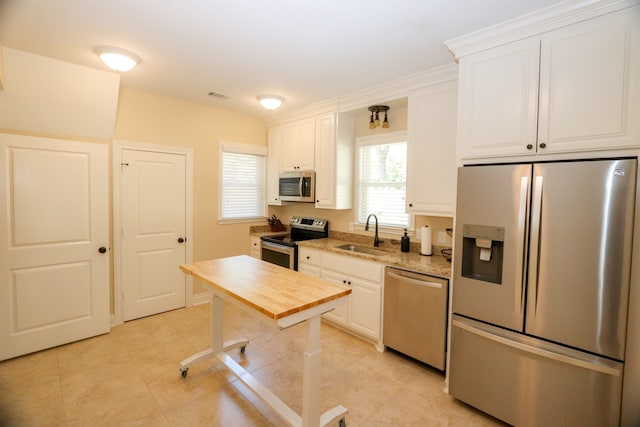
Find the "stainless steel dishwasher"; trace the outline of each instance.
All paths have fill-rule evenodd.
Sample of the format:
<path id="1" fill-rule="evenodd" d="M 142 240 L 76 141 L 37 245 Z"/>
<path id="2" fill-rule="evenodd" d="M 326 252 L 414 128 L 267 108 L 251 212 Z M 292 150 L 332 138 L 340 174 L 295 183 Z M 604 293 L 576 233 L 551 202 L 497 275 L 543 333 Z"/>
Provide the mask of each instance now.
<path id="1" fill-rule="evenodd" d="M 383 345 L 405 354 L 441 370 L 445 368 L 446 339 L 448 292 L 448 280 L 395 268 L 387 267 L 385 275 L 384 294 Z"/>

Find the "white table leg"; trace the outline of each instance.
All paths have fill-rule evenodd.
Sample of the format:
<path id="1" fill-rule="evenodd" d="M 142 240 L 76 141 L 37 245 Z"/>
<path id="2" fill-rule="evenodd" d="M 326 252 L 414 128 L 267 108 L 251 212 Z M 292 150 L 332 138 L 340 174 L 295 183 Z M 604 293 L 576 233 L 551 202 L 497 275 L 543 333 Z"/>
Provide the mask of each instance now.
<path id="1" fill-rule="evenodd" d="M 303 401 L 303 412 L 302 417 L 303 423 L 303 427 L 320 427 L 320 397 L 321 375 L 321 358 L 320 335 L 320 317 L 316 316 L 307 320 L 307 337 L 306 350 L 304 354 Z"/>
<path id="2" fill-rule="evenodd" d="M 189 367 L 194 364 L 215 357 L 218 353 L 230 350 L 236 348 L 241 348 L 242 352 L 250 340 L 244 338 L 232 340 L 225 342 L 223 341 L 224 315 L 224 300 L 213 293 L 211 304 L 211 347 L 195 354 L 180 362 L 180 370 L 183 377 L 186 377 Z"/>
<path id="3" fill-rule="evenodd" d="M 222 351 L 224 345 L 223 341 L 224 311 L 224 300 L 213 293 L 211 304 L 211 349 L 215 355 L 216 354 Z"/>

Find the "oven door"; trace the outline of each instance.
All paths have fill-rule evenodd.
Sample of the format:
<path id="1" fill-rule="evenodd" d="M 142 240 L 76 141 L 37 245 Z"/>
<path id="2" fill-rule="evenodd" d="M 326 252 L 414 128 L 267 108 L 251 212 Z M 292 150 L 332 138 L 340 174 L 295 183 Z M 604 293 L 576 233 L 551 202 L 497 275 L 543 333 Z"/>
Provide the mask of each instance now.
<path id="1" fill-rule="evenodd" d="M 287 268 L 297 270 L 296 259 L 296 247 L 288 246 L 275 243 L 263 240 L 261 240 L 261 260 L 269 262 Z"/>

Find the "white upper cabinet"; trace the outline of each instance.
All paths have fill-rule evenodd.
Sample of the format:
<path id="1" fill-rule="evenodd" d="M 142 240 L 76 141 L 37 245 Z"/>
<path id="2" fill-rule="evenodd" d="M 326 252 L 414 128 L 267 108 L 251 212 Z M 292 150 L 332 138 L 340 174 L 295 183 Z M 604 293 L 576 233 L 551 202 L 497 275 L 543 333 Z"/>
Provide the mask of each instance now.
<path id="1" fill-rule="evenodd" d="M 538 39 L 529 39 L 461 58 L 459 62 L 459 94 L 458 143 L 462 158 L 475 157 L 489 157 L 503 155 L 519 155 L 532 150 L 536 145 L 538 79 L 540 43 Z"/>
<path id="2" fill-rule="evenodd" d="M 464 56 L 459 59 L 460 72 L 458 132 L 458 155 L 461 159 L 617 149 L 640 146 L 640 70 L 640 7 L 636 7 L 592 19 L 519 41 Z"/>
<path id="3" fill-rule="evenodd" d="M 456 122 L 457 100 L 457 80 L 418 90 L 409 94 L 408 103 L 408 126 L 407 133 L 408 141 L 407 192 L 406 207 L 407 211 L 416 214 L 438 216 L 453 216 L 455 207 L 456 187 Z"/>
<path id="4" fill-rule="evenodd" d="M 282 146 L 280 167 L 282 171 L 291 171 L 314 170 L 315 117 L 307 119 L 299 120 L 282 125 Z"/>
<path id="5" fill-rule="evenodd" d="M 640 146 L 640 7 L 633 14 L 619 14 L 590 21 L 550 33 L 542 37 L 541 49 L 538 148 L 550 152 L 569 151 Z"/>
<path id="6" fill-rule="evenodd" d="M 353 205 L 353 166 L 354 134 L 354 121 L 352 117 L 346 114 L 328 113 L 316 117 L 315 128 L 315 159 L 316 181 L 316 207 L 328 209 L 350 209 Z"/>
<path id="7" fill-rule="evenodd" d="M 282 205 L 282 202 L 279 197 L 279 180 L 282 145 L 282 126 L 275 126 L 268 129 L 268 145 L 267 168 L 267 205 Z"/>

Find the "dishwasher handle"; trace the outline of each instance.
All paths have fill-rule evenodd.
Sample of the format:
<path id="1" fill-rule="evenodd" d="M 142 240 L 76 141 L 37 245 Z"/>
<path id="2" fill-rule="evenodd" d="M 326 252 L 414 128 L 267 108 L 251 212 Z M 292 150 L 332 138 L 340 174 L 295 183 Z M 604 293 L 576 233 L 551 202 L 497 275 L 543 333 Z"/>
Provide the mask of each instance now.
<path id="1" fill-rule="evenodd" d="M 433 288 L 440 289 L 444 286 L 441 283 L 431 282 L 424 280 L 415 279 L 410 277 L 393 272 L 387 272 L 387 277 L 389 277 L 400 280 L 417 285 L 429 287 Z"/>

